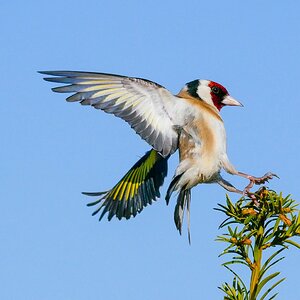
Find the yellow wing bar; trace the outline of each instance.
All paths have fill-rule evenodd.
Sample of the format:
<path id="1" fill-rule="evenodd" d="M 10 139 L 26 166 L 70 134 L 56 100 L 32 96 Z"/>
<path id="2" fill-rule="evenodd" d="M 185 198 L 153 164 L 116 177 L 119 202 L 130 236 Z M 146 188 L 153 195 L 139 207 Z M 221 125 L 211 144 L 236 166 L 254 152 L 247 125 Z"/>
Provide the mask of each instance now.
<path id="1" fill-rule="evenodd" d="M 93 212 L 93 216 L 102 210 L 99 220 L 108 212 L 108 220 L 115 216 L 119 219 L 124 218 L 128 219 L 133 216 L 134 217 L 143 210 L 143 208 L 154 201 L 156 201 L 160 196 L 159 188 L 162 185 L 167 174 L 167 163 L 168 157 L 161 156 L 157 151 L 152 149 L 145 154 L 123 177 L 112 189 L 106 192 L 94 193 L 84 193 L 85 195 L 94 196 L 103 196 L 98 200 L 87 205 L 92 206 L 97 204 L 101 205 Z"/>

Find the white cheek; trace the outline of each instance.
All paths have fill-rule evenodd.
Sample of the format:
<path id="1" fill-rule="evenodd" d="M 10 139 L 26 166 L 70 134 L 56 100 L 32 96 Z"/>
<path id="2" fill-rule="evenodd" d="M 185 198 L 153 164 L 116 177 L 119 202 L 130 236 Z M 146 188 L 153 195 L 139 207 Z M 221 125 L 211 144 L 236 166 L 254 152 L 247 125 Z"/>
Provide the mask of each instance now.
<path id="1" fill-rule="evenodd" d="M 201 83 L 198 87 L 197 92 L 200 98 L 206 102 L 207 103 L 211 105 L 215 105 L 214 104 L 211 97 L 211 89 L 206 85 Z"/>

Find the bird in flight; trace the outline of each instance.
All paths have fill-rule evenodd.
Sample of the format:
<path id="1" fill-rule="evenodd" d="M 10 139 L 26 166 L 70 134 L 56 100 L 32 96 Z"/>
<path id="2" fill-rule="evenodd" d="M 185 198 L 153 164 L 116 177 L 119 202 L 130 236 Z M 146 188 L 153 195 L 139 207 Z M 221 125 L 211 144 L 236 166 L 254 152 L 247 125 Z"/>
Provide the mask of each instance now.
<path id="1" fill-rule="evenodd" d="M 228 191 L 238 193 L 243 195 L 250 194 L 250 190 L 254 184 L 262 184 L 277 175 L 269 172 L 261 177 L 255 177 L 239 171 L 231 164 L 226 152 L 226 134 L 224 124 L 219 111 L 225 106 L 242 106 L 242 104 L 229 95 L 228 91 L 221 84 L 208 80 L 195 80 L 185 84 L 178 94 L 174 95 L 160 84 L 144 79 L 104 73 L 69 71 L 43 71 L 39 73 L 50 76 L 43 79 L 47 81 L 58 83 L 64 85 L 51 89 L 56 93 L 72 93 L 66 100 L 70 102 L 79 102 L 83 105 L 89 105 L 121 118 L 129 124 L 137 134 L 153 148 L 140 158 L 112 189 L 104 192 L 83 193 L 90 196 L 100 196 L 100 199 L 88 204 L 89 206 L 98 205 L 93 215 L 100 213 L 99 221 L 107 212 L 109 221 L 115 216 L 119 219 L 135 217 L 146 206 L 160 197 L 160 189 L 167 174 L 167 161 L 173 153 L 179 150 L 179 162 L 172 180 L 168 188 L 165 199 L 168 204 L 173 192 L 177 192 L 177 203 L 175 207 L 174 220 L 177 228 L 181 235 L 184 213 L 186 209 L 188 225 L 188 235 L 190 241 L 190 213 L 191 189 L 201 183 L 217 183 Z M 229 174 L 241 176 L 249 180 L 249 184 L 242 190 L 236 188 L 221 176 L 220 172 L 223 168 Z"/>

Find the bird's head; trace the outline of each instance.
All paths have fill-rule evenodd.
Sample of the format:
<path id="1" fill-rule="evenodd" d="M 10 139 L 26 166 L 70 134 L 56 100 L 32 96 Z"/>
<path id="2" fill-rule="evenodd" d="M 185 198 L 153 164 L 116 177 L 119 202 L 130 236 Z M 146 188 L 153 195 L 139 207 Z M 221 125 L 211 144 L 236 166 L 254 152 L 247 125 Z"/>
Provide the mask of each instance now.
<path id="1" fill-rule="evenodd" d="M 186 84 L 182 91 L 183 91 L 192 97 L 203 101 L 210 105 L 214 106 L 220 111 L 222 107 L 227 106 L 244 106 L 240 102 L 231 97 L 225 87 L 215 82 L 208 80 L 195 80 Z"/>

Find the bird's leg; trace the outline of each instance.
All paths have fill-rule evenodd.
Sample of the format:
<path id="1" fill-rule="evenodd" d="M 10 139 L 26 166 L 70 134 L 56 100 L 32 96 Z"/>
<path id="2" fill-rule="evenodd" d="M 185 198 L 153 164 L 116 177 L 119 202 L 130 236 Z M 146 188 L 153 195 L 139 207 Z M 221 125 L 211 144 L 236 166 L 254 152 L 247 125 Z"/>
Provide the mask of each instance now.
<path id="1" fill-rule="evenodd" d="M 244 195 L 248 195 L 256 206 L 259 206 L 259 203 L 254 194 L 250 192 L 250 190 L 255 184 L 258 185 L 263 184 L 266 182 L 267 182 L 274 177 L 280 178 L 275 174 L 270 172 L 269 172 L 265 174 L 265 175 L 261 177 L 256 177 L 251 175 L 245 174 L 247 173 L 238 172 L 238 175 L 243 177 L 249 179 L 250 182 L 249 183 L 244 189 L 243 193 Z"/>
<path id="2" fill-rule="evenodd" d="M 217 183 L 225 189 L 230 192 L 233 192 L 244 195 L 244 192 L 236 188 L 230 183 L 221 177 L 217 182 Z"/>
<path id="3" fill-rule="evenodd" d="M 245 174 L 247 173 L 238 172 L 238 175 L 243 177 L 249 179 L 250 182 L 249 183 L 245 188 L 244 190 L 244 194 L 248 194 L 250 191 L 250 190 L 254 185 L 254 184 L 258 185 L 263 184 L 266 182 L 267 182 L 274 177 L 280 178 L 275 174 L 270 172 L 269 172 L 265 174 L 265 175 L 261 177 L 256 177 L 251 175 Z"/>
<path id="4" fill-rule="evenodd" d="M 225 189 L 230 192 L 234 192 L 242 195 L 246 195 L 253 201 L 254 205 L 258 207 L 259 205 L 259 203 L 256 198 L 254 194 L 250 192 L 250 190 L 254 184 L 250 180 L 250 182 L 246 188 L 242 191 L 236 188 L 230 183 L 221 177 L 217 182 L 220 185 Z"/>

